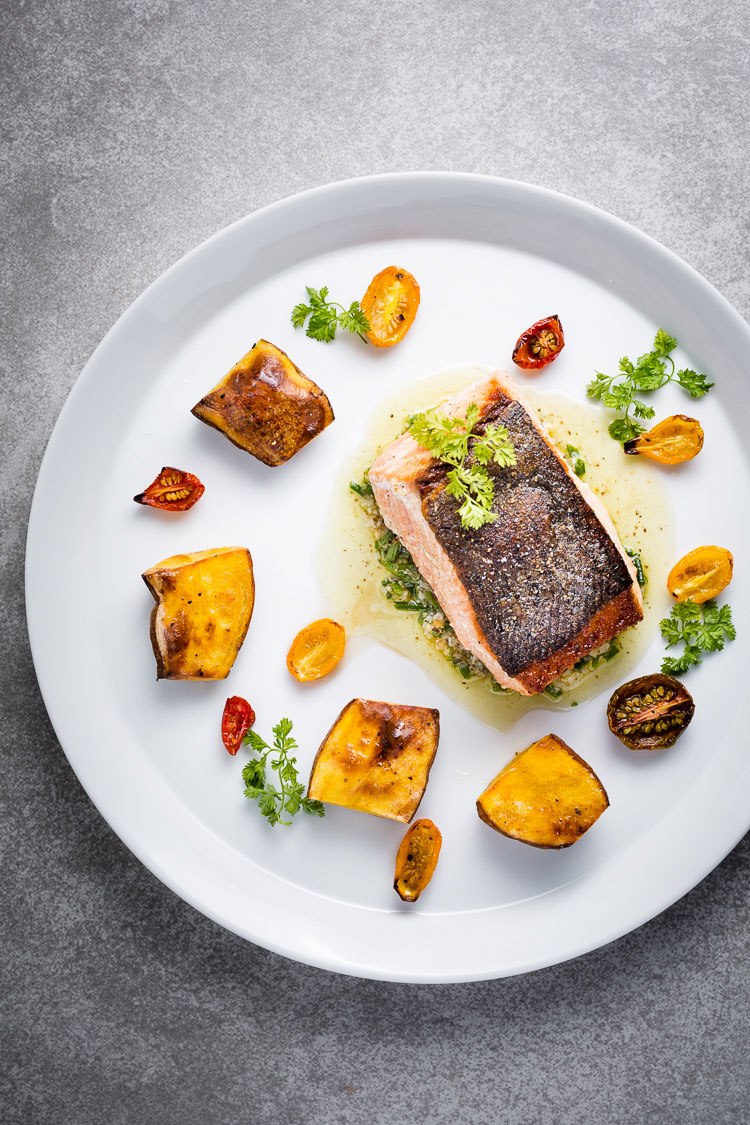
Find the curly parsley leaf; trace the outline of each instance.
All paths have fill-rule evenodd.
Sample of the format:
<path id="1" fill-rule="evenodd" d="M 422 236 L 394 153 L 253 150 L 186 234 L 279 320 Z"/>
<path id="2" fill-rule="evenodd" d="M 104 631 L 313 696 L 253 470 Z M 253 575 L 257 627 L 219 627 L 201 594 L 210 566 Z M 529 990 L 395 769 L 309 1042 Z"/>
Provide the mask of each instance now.
<path id="1" fill-rule="evenodd" d="M 486 467 L 492 463 L 505 468 L 516 464 L 516 456 L 506 426 L 489 424 L 480 430 L 476 430 L 479 420 L 479 407 L 474 402 L 468 406 L 465 419 L 438 415 L 435 410 L 413 415 L 408 422 L 408 431 L 422 447 L 450 467 L 447 477 L 446 492 L 460 503 L 459 512 L 463 528 L 475 530 L 498 518 L 492 510 L 494 495 L 494 483 Z"/>
<path id="2" fill-rule="evenodd" d="M 726 641 L 735 640 L 736 630 L 732 620 L 731 609 L 728 605 L 718 606 L 712 601 L 700 604 L 687 600 L 673 606 L 669 617 L 660 621 L 660 629 L 668 649 L 684 643 L 684 651 L 678 657 L 665 657 L 660 670 L 668 674 L 680 675 L 692 666 L 701 664 L 703 653 L 723 650 Z"/>
<path id="3" fill-rule="evenodd" d="M 270 745 L 255 730 L 249 730 L 242 741 L 251 748 L 258 757 L 251 758 L 243 768 L 242 775 L 245 786 L 244 795 L 249 799 L 257 801 L 259 810 L 272 826 L 280 823 L 287 826 L 291 824 L 291 818 L 301 809 L 308 814 L 322 817 L 326 814 L 323 803 L 304 796 L 304 785 L 299 781 L 296 766 L 296 759 L 290 752 L 299 748 L 292 734 L 293 722 L 287 718 L 282 718 L 273 728 L 274 742 Z M 268 768 L 276 773 L 278 788 L 267 777 Z M 290 819 L 281 819 L 285 813 Z"/>
<path id="4" fill-rule="evenodd" d="M 328 301 L 329 288 L 325 286 L 319 290 L 306 286 L 308 303 L 299 303 L 292 309 L 291 322 L 295 328 L 302 328 L 307 320 L 306 336 L 324 342 L 330 342 L 336 337 L 337 328 L 358 335 L 367 342 L 366 334 L 370 329 L 370 323 L 358 301 L 353 301 L 348 308 L 336 302 Z"/>
<path id="5" fill-rule="evenodd" d="M 587 387 L 587 396 L 602 403 L 606 407 L 622 415 L 610 423 L 608 430 L 614 440 L 623 443 L 636 437 L 646 429 L 640 422 L 654 416 L 654 408 L 639 399 L 637 395 L 656 391 L 670 381 L 676 382 L 693 398 L 703 397 L 714 385 L 705 375 L 688 369 L 676 370 L 670 353 L 677 347 L 677 339 L 660 328 L 656 333 L 652 350 L 638 357 L 635 363 L 626 356 L 621 358 L 618 365 L 619 375 L 610 376 L 598 371 Z"/>
<path id="6" fill-rule="evenodd" d="M 678 370 L 675 377 L 681 387 L 689 393 L 692 398 L 699 398 L 706 394 L 714 384 L 708 381 L 705 375 L 689 369 Z"/>

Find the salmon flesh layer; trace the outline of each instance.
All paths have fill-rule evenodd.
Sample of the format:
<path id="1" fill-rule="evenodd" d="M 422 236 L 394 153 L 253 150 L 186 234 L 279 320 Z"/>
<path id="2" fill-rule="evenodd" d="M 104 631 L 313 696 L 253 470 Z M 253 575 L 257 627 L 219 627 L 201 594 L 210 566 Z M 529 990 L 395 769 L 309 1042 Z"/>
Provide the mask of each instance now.
<path id="1" fill-rule="evenodd" d="M 482 662 L 500 685 L 527 695 L 538 693 L 590 651 L 642 619 L 642 598 L 634 568 L 601 501 L 572 472 L 509 374 L 497 371 L 439 406 L 440 414 L 464 417 L 471 402 L 480 406 L 480 428 L 491 422 L 506 426 L 518 458 L 515 467 L 487 466 L 494 479 L 496 520 L 477 530 L 463 530 L 456 500 L 446 493 L 447 467 L 423 450 L 409 434 L 403 435 L 385 449 L 372 465 L 368 476 L 385 523 L 399 537 L 433 591 L 462 645 Z"/>

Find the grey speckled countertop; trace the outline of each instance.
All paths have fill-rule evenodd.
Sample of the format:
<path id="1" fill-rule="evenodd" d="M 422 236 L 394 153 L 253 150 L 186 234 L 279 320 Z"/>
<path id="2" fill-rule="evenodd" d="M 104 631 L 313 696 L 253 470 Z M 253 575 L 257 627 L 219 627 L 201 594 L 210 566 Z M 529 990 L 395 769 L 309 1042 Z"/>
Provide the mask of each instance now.
<path id="1" fill-rule="evenodd" d="M 635 933 L 579 960 L 524 977 L 486 984 L 407 987 L 344 978 L 288 962 L 225 932 L 173 895 L 134 859 L 88 801 L 58 746 L 37 687 L 26 638 L 23 593 L 24 536 L 37 469 L 54 421 L 76 376 L 101 337 L 143 288 L 189 248 L 250 210 L 303 188 L 350 176 L 410 168 L 480 171 L 545 185 L 597 204 L 649 233 L 692 263 L 747 317 L 750 309 L 747 251 L 750 8 L 733 0 L 588 0 L 467 0 L 462 4 L 270 0 L 122 0 L 121 4 L 63 0 L 5 0 L 2 11 L 2 338 L 4 405 L 2 416 L 3 723 L 0 1116 L 3 1121 L 84 1125 L 127 1122 L 392 1123 L 742 1122 L 750 1117 L 747 1035 L 750 846 L 746 838 L 715 872 L 681 901 Z"/>

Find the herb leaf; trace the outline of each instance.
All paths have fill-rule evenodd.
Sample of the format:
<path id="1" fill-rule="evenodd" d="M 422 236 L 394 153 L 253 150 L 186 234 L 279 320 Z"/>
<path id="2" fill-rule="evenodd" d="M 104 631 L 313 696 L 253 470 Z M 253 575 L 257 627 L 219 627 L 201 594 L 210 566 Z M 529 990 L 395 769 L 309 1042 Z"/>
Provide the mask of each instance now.
<path id="1" fill-rule="evenodd" d="M 645 588 L 647 581 L 645 571 L 640 553 L 637 549 L 631 548 L 625 548 L 626 552 L 632 560 L 636 573 L 638 583 L 641 589 Z"/>
<path id="2" fill-rule="evenodd" d="M 728 605 L 718 607 L 712 600 L 700 605 L 687 599 L 673 606 L 669 617 L 660 621 L 660 630 L 668 648 L 684 643 L 684 651 L 677 657 L 665 657 L 660 670 L 669 674 L 682 674 L 693 665 L 699 665 L 702 661 L 702 653 L 722 650 L 726 642 L 736 639 L 736 629 L 732 622 L 731 609 Z"/>
<path id="3" fill-rule="evenodd" d="M 302 328 L 309 316 L 306 331 L 307 336 L 323 342 L 329 342 L 334 339 L 338 328 L 358 335 L 367 342 L 366 334 L 370 329 L 370 323 L 358 301 L 353 301 L 348 308 L 335 302 L 328 302 L 329 289 L 326 285 L 319 290 L 306 286 L 306 290 L 309 303 L 298 303 L 292 310 L 291 321 L 294 328 Z"/>
<path id="4" fill-rule="evenodd" d="M 580 478 L 584 477 L 586 470 L 585 463 L 578 449 L 571 444 L 566 444 L 566 456 L 573 468 L 574 473 Z"/>
<path id="5" fill-rule="evenodd" d="M 447 475 L 446 492 L 460 503 L 459 512 L 463 528 L 475 530 L 498 518 L 492 511 L 494 484 L 486 466 L 492 462 L 504 468 L 516 464 L 516 456 L 506 427 L 496 424 L 488 424 L 482 431 L 474 432 L 479 420 L 479 407 L 474 402 L 468 406 L 465 419 L 438 415 L 434 410 L 413 415 L 409 420 L 408 431 L 422 447 L 451 468 Z"/>
<path id="6" fill-rule="evenodd" d="M 670 353 L 677 347 L 677 339 L 660 328 L 655 335 L 652 351 L 638 357 L 634 364 L 627 356 L 619 360 L 619 374 L 612 377 L 598 371 L 587 387 L 587 396 L 622 415 L 611 422 L 607 430 L 614 440 L 623 443 L 636 437 L 646 429 L 640 421 L 654 417 L 655 409 L 636 397 L 639 393 L 651 393 L 671 381 L 677 382 L 692 398 L 703 397 L 714 385 L 705 375 L 688 369 L 677 371 Z"/>
<path id="7" fill-rule="evenodd" d="M 290 753 L 299 747 L 292 736 L 293 722 L 287 718 L 282 718 L 273 728 L 274 742 L 270 746 L 255 730 L 249 730 L 242 741 L 259 756 L 250 759 L 243 769 L 242 776 L 245 783 L 245 797 L 257 801 L 260 813 L 274 826 L 278 823 L 289 826 L 292 818 L 301 809 L 308 814 L 322 817 L 326 814 L 322 802 L 303 796 L 305 786 L 299 782 L 296 767 L 296 758 Z M 278 789 L 267 780 L 267 767 L 276 773 L 279 785 Z M 281 818 L 285 813 L 289 816 L 289 821 Z M 269 761 L 271 755 L 275 756 Z"/>

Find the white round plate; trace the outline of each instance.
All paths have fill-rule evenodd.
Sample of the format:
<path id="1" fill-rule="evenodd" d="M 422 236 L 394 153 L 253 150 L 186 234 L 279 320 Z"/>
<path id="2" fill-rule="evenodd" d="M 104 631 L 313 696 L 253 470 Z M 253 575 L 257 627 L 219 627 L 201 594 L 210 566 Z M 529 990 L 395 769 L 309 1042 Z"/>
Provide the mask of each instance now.
<path id="1" fill-rule="evenodd" d="M 28 623 L 39 682 L 60 742 L 86 791 L 123 841 L 168 886 L 211 918 L 248 939 L 303 962 L 359 976 L 417 982 L 464 981 L 524 972 L 582 954 L 631 930 L 674 902 L 715 866 L 750 826 L 750 756 L 747 752 L 747 528 L 750 330 L 718 293 L 692 269 L 654 241 L 595 208 L 545 190 L 482 176 L 419 173 L 383 176 L 330 185 L 272 205 L 236 223 L 187 255 L 138 298 L 101 343 L 70 394 L 45 453 L 31 513 L 27 559 Z M 594 370 L 614 371 L 620 355 L 647 351 L 658 325 L 678 336 L 682 360 L 716 380 L 715 390 L 697 405 L 672 387 L 659 392 L 658 413 L 699 412 L 707 437 L 701 457 L 665 478 L 674 503 L 677 555 L 703 542 L 726 545 L 735 553 L 735 578 L 728 593 L 739 629 L 739 639 L 688 676 L 697 715 L 673 752 L 629 754 L 605 730 L 605 695 L 564 713 L 530 712 L 507 734 L 485 727 L 444 695 L 419 667 L 377 642 L 355 636 L 338 671 L 318 684 L 299 686 L 285 670 L 288 642 L 302 625 L 326 613 L 315 568 L 334 483 L 362 439 L 372 410 L 400 387 L 445 366 L 468 362 L 506 368 L 519 330 L 552 311 L 560 314 L 568 343 L 542 385 L 583 399 Z M 393 861 L 404 826 L 331 806 L 323 821 L 300 815 L 290 828 L 270 828 L 243 795 L 241 771 L 247 752 L 229 758 L 219 739 L 220 714 L 230 693 L 249 698 L 264 736 L 283 714 L 293 718 L 304 779 L 322 737 L 343 705 L 354 696 L 439 707 L 442 739 L 420 814 L 439 824 L 445 841 L 437 875 L 419 903 L 407 908 L 392 892 Z M 216 683 L 157 682 L 149 637 L 150 596 L 140 577 L 145 568 L 174 553 L 237 543 L 251 548 L 258 594 L 251 628 L 228 681 Z M 260 336 L 280 345 L 330 395 L 337 421 L 286 465 L 270 470 L 191 416 L 190 408 Z M 474 799 L 512 755 L 552 728 L 590 762 L 607 787 L 612 807 L 576 846 L 558 853 L 530 848 L 495 834 L 476 817 Z M 311 284 L 346 302 L 362 294 L 374 272 L 393 262 L 409 268 L 421 284 L 422 302 L 416 324 L 398 347 L 380 352 L 349 336 L 324 346 L 290 327 L 290 311 Z M 136 506 L 131 500 L 165 463 L 191 470 L 204 481 L 207 494 L 192 511 L 178 516 Z M 656 636 L 633 675 L 658 669 L 664 645 Z"/>

